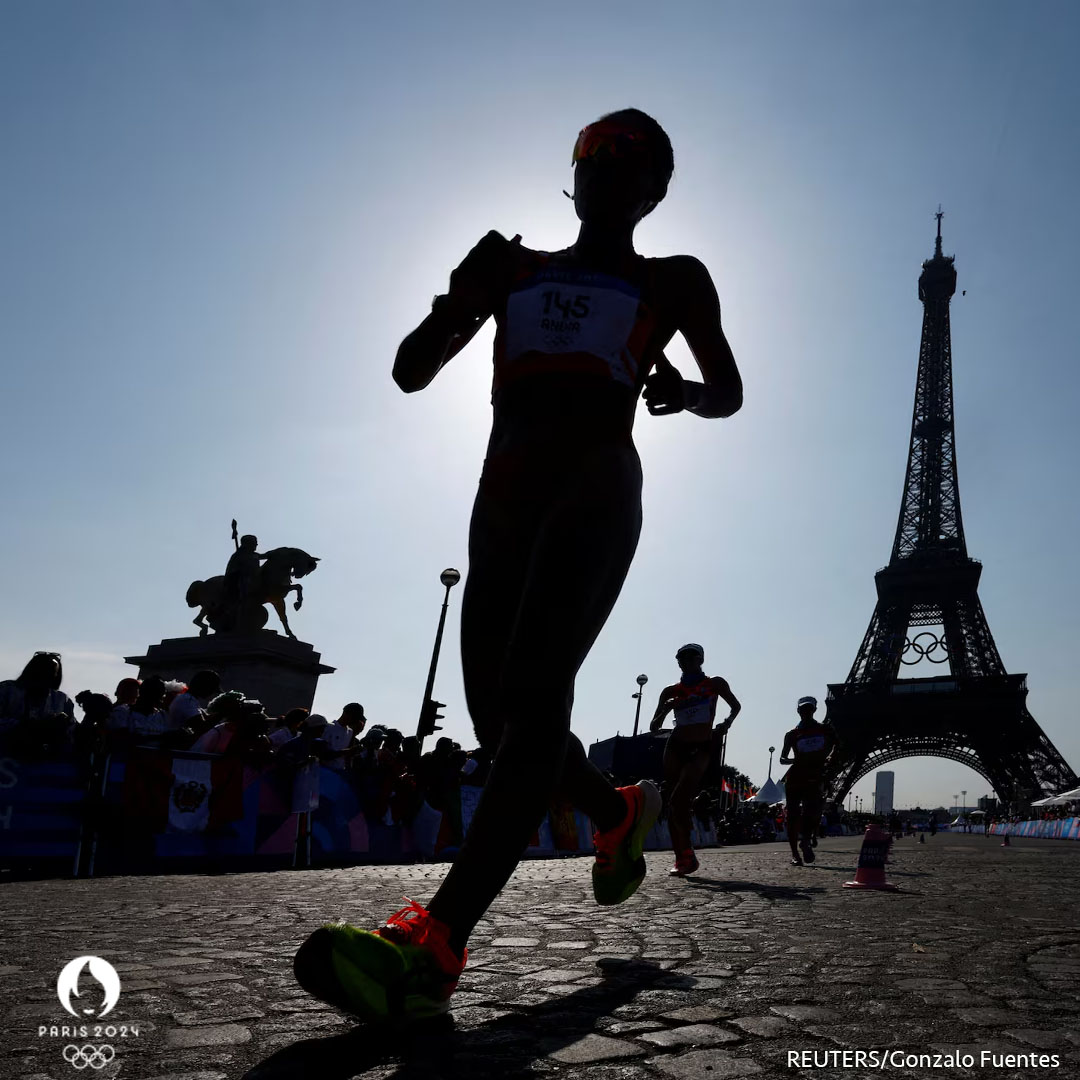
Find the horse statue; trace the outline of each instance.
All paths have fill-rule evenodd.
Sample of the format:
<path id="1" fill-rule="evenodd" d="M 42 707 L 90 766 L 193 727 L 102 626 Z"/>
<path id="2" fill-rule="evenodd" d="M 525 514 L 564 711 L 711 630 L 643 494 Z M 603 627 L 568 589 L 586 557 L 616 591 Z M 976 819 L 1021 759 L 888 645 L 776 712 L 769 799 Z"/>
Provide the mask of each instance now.
<path id="1" fill-rule="evenodd" d="M 297 639 L 289 627 L 284 600 L 292 591 L 298 595 L 293 608 L 298 612 L 303 602 L 303 586 L 293 582 L 293 577 L 302 578 L 315 570 L 320 560 L 298 548 L 280 547 L 267 552 L 264 563 L 253 577 L 251 584 L 240 597 L 232 597 L 226 588 L 225 574 L 190 583 L 186 596 L 187 606 L 201 609 L 193 622 L 200 627 L 200 636 L 206 636 L 211 628 L 218 633 L 251 633 L 264 627 L 269 618 L 264 605 L 271 604 L 278 615 L 287 636 L 293 640 Z"/>

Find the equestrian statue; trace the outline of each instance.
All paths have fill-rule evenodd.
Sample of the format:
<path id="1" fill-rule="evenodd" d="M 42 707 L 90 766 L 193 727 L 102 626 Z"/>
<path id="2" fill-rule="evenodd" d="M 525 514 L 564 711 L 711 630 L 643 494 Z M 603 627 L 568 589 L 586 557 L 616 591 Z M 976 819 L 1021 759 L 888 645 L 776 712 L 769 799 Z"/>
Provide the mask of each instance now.
<path id="1" fill-rule="evenodd" d="M 200 627 L 200 636 L 206 636 L 211 628 L 218 633 L 246 634 L 261 630 L 269 619 L 265 604 L 271 604 L 278 615 L 287 636 L 295 641 L 286 616 L 285 599 L 292 592 L 298 594 L 293 609 L 299 611 L 303 601 L 303 587 L 292 578 L 301 578 L 315 570 L 320 560 L 298 548 L 280 547 L 263 554 L 257 551 L 258 541 L 254 535 L 237 536 L 237 522 L 232 520 L 232 534 L 235 550 L 229 560 L 224 574 L 191 583 L 186 594 L 187 606 L 200 609 L 193 623 Z"/>

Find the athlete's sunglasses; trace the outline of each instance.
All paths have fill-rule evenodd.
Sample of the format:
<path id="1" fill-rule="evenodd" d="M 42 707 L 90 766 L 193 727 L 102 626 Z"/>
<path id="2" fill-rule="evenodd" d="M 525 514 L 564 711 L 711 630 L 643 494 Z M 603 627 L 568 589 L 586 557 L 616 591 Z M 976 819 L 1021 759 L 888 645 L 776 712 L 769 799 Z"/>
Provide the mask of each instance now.
<path id="1" fill-rule="evenodd" d="M 643 133 L 618 124 L 599 122 L 582 129 L 575 144 L 572 159 L 573 165 L 585 159 L 614 158 L 624 158 L 634 156 L 648 156 L 650 149 L 648 137 Z"/>

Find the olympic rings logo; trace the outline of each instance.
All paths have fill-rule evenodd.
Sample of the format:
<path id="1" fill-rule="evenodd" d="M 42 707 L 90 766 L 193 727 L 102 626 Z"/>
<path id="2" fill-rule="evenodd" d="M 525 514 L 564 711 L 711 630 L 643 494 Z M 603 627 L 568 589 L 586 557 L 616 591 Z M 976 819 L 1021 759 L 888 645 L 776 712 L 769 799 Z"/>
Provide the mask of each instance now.
<path id="1" fill-rule="evenodd" d="M 115 1048 L 108 1044 L 103 1044 L 97 1047 L 87 1044 L 81 1047 L 69 1043 L 63 1050 L 63 1059 L 79 1070 L 89 1067 L 95 1069 L 104 1068 L 115 1056 Z"/>
<path id="2" fill-rule="evenodd" d="M 901 654 L 901 662 L 908 665 L 914 665 L 924 658 L 931 663 L 945 663 L 948 659 L 948 653 L 947 644 L 944 637 L 939 637 L 930 631 L 925 631 L 906 641 Z M 930 638 L 930 644 L 920 644 L 921 638 Z M 907 659 L 909 652 L 914 654 L 912 659 Z"/>

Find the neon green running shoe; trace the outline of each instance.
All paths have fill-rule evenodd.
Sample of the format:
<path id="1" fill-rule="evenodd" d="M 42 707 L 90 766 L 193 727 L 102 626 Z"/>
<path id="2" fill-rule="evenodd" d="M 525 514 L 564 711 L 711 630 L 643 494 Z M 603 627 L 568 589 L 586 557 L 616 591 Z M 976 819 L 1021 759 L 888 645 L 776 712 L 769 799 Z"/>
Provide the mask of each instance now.
<path id="1" fill-rule="evenodd" d="M 627 804 L 627 813 L 622 823 L 608 832 L 594 834 L 596 856 L 592 871 L 592 881 L 595 900 L 602 905 L 615 905 L 628 899 L 637 889 L 647 872 L 643 853 L 643 842 L 659 815 L 662 797 L 656 787 L 646 779 L 635 785 L 617 789 Z"/>
<path id="2" fill-rule="evenodd" d="M 460 960 L 448 945 L 449 927 L 432 917 L 420 904 L 409 900 L 409 906 L 391 916 L 385 925 L 372 933 L 343 923 L 328 924 L 315 931 L 295 954 L 293 965 L 297 982 L 312 995 L 344 1011 L 370 1021 L 420 1019 L 445 1013 L 467 959 L 467 949 Z"/>

